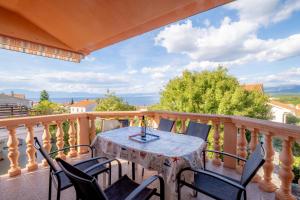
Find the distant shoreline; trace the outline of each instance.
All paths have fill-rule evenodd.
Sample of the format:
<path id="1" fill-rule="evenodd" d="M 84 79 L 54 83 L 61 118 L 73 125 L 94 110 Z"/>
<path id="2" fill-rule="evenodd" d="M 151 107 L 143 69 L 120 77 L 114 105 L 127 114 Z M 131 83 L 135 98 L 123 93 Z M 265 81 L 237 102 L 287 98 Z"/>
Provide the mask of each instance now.
<path id="1" fill-rule="evenodd" d="M 159 103 L 159 96 L 157 95 L 149 95 L 145 96 L 132 96 L 120 97 L 122 98 L 131 105 L 140 106 L 147 106 Z M 87 99 L 91 100 L 95 100 L 97 98 L 93 97 L 67 97 L 51 98 L 50 96 L 50 100 L 57 103 L 69 103 L 73 100 L 75 102 Z M 29 98 L 29 100 L 31 100 L 35 102 L 39 102 L 39 98 Z"/>

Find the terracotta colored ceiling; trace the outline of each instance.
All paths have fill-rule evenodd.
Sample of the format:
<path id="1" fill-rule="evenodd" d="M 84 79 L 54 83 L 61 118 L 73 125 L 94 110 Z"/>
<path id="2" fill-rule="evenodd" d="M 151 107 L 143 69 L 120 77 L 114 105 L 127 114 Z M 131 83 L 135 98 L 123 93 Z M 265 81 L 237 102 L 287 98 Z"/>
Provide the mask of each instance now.
<path id="1" fill-rule="evenodd" d="M 162 26 L 227 3 L 233 0 L 0 0 L 0 35 L 30 42 L 86 55 L 93 51 Z"/>

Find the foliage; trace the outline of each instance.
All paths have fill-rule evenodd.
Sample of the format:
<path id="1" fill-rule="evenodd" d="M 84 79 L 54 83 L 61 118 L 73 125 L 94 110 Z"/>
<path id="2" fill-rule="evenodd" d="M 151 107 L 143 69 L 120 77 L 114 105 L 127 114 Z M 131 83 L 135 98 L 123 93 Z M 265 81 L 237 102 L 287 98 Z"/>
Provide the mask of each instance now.
<path id="1" fill-rule="evenodd" d="M 42 90 L 40 94 L 40 102 L 45 101 L 49 101 L 49 95 L 47 91 L 46 90 Z"/>
<path id="2" fill-rule="evenodd" d="M 57 150 L 56 141 L 57 125 L 53 124 L 49 126 L 49 131 L 51 136 L 52 142 L 52 146 L 51 151 L 53 151 Z M 69 136 L 68 132 L 70 125 L 68 121 L 64 121 L 62 124 L 62 128 L 64 133 L 64 147 L 68 147 L 69 145 L 69 141 L 68 143 L 69 137 Z M 57 155 L 53 155 L 54 158 Z"/>
<path id="3" fill-rule="evenodd" d="M 300 177 L 300 168 L 299 170 L 300 162 L 300 146 L 299 144 L 295 142 L 292 146 L 292 150 L 294 158 L 293 167 L 293 171 L 295 176 L 293 182 L 296 183 L 297 183 Z M 273 138 L 273 145 L 276 151 L 281 152 L 282 150 L 282 139 L 278 138 L 274 137 L 276 138 Z"/>
<path id="4" fill-rule="evenodd" d="M 67 112 L 65 108 L 59 104 L 53 102 L 47 101 L 49 100 L 46 100 L 39 102 L 37 105 L 33 106 L 34 113 L 37 115 L 44 115 L 55 114 L 59 114 Z"/>
<path id="5" fill-rule="evenodd" d="M 289 124 L 297 125 L 300 121 L 300 119 L 297 117 L 289 113 L 288 115 L 287 113 L 286 119 L 286 123 Z"/>
<path id="6" fill-rule="evenodd" d="M 216 70 L 212 71 L 194 72 L 187 71 L 183 72 L 182 76 L 170 80 L 160 95 L 160 102 L 158 105 L 154 105 L 151 109 L 155 109 L 185 112 L 216 114 L 238 115 L 264 119 L 270 119 L 270 109 L 267 104 L 268 100 L 267 96 L 257 91 L 247 91 L 242 88 L 236 78 L 228 74 L 226 69 L 220 67 Z"/>
<path id="7" fill-rule="evenodd" d="M 300 158 L 299 156 L 295 156 L 294 159 L 293 167 L 294 177 L 293 181 L 294 183 L 298 183 L 298 181 L 300 178 L 300 167 L 299 169 L 300 163 Z"/>
<path id="8" fill-rule="evenodd" d="M 96 99 L 97 105 L 95 109 L 95 111 L 130 111 L 135 110 L 135 107 L 131 105 L 130 105 L 121 98 L 117 96 L 113 93 L 109 93 L 109 92 L 104 96 L 106 97 L 102 98 Z"/>
<path id="9" fill-rule="evenodd" d="M 281 96 L 276 96 L 277 99 L 278 97 L 278 101 L 285 103 L 291 104 L 295 105 L 300 104 L 300 96 L 292 95 L 283 95 Z"/>

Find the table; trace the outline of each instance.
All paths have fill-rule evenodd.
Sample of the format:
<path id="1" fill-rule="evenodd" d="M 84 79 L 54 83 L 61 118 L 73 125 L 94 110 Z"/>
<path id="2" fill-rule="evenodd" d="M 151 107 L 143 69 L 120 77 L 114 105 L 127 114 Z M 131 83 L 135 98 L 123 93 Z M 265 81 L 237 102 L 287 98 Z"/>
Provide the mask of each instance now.
<path id="1" fill-rule="evenodd" d="M 139 133 L 141 129 L 140 127 L 125 127 L 101 133 L 97 135 L 92 144 L 95 148 L 95 154 L 98 156 L 104 156 L 124 159 L 139 164 L 148 169 L 157 171 L 163 176 L 165 183 L 166 199 L 175 199 L 177 194 L 176 191 L 176 175 L 182 168 L 190 166 L 193 167 L 202 167 L 202 151 L 206 146 L 206 142 L 200 138 L 196 137 L 150 129 L 150 133 L 155 134 L 160 136 L 160 139 L 147 143 L 140 143 L 129 139 L 129 136 Z"/>

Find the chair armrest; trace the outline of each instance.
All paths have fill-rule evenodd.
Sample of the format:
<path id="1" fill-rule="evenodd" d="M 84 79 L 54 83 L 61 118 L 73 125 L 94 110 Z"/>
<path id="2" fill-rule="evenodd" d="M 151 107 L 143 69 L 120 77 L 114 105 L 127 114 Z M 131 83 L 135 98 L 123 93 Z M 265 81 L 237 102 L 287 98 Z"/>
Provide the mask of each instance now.
<path id="1" fill-rule="evenodd" d="M 185 168 L 180 171 L 177 176 L 178 181 L 180 181 L 181 174 L 185 171 L 193 171 L 195 173 L 204 174 L 219 180 L 230 185 L 242 190 L 245 190 L 245 187 L 235 182 L 224 177 L 214 173 L 207 171 L 199 169 L 193 169 L 189 167 L 187 168 Z"/>
<path id="2" fill-rule="evenodd" d="M 153 176 L 152 176 L 143 181 L 141 184 L 128 195 L 125 200 L 131 200 L 133 199 L 138 195 L 148 186 L 153 182 L 158 179 L 160 183 L 160 195 L 163 196 L 164 196 L 164 182 L 162 178 L 163 177 L 157 176 L 159 175 L 155 175 Z"/>
<path id="3" fill-rule="evenodd" d="M 70 146 L 66 147 L 53 151 L 48 154 L 50 156 L 58 152 L 67 150 L 67 149 L 79 147 L 89 147 L 91 151 L 91 157 L 93 157 L 93 153 L 94 147 L 89 145 L 73 145 L 75 146 Z"/>
<path id="4" fill-rule="evenodd" d="M 100 159 L 98 160 L 103 159 L 108 160 L 108 158 L 107 157 L 97 156 L 99 157 L 95 157 L 88 159 L 78 162 L 72 166 L 77 166 L 81 164 L 96 160 Z"/>
<path id="5" fill-rule="evenodd" d="M 203 150 L 206 152 L 210 152 L 220 154 L 234 158 L 238 160 L 238 161 L 241 160 L 245 162 L 248 160 L 245 159 L 232 154 L 224 152 L 212 150 Z"/>
<path id="6" fill-rule="evenodd" d="M 110 165 L 110 171 L 111 169 L 111 162 L 116 161 L 118 165 L 118 174 L 120 179 L 122 175 L 122 169 L 121 162 L 119 160 L 115 159 L 110 159 L 105 161 L 104 161 L 91 166 L 84 170 L 82 170 L 86 173 L 87 173 L 93 170 L 98 167 L 102 167 L 103 165 L 108 164 Z"/>

